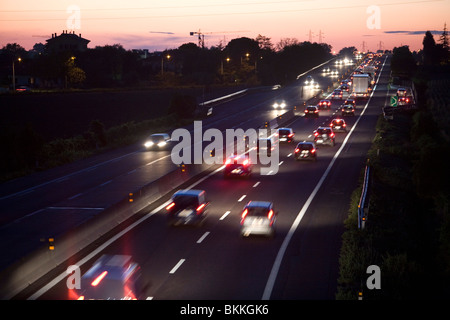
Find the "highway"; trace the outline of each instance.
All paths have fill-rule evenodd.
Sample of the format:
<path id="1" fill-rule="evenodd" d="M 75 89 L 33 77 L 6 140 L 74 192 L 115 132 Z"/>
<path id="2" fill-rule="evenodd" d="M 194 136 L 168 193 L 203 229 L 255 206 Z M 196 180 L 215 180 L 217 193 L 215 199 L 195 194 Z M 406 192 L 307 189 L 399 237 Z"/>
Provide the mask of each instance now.
<path id="1" fill-rule="evenodd" d="M 6 267 L 42 245 L 42 241 L 50 237 L 57 238 L 74 227 L 87 221 L 140 187 L 149 183 L 177 168 L 171 160 L 169 151 L 145 151 L 142 143 L 109 152 L 70 164 L 0 184 L 0 204 L 3 210 L 0 220 L 0 247 L 6 254 L 0 258 L 0 270 Z M 216 128 L 222 130 L 247 126 L 261 127 L 267 121 L 274 118 L 279 114 L 271 108 L 272 103 L 278 99 L 285 99 L 297 104 L 312 97 L 318 91 L 310 89 L 300 90 L 297 83 L 278 90 L 263 90 L 250 93 L 238 99 L 227 102 L 215 107 L 212 115 L 203 121 L 203 129 Z M 326 78 L 323 85 L 330 85 L 332 80 Z M 192 130 L 192 125 L 186 129 Z"/>
<path id="2" fill-rule="evenodd" d="M 333 100 L 332 110 L 321 110 L 319 118 L 311 119 L 300 116 L 293 118 L 287 125 L 295 130 L 295 142 L 280 145 L 279 171 L 272 175 L 260 175 L 258 164 L 251 179 L 224 179 L 219 169 L 195 181 L 190 181 L 183 187 L 206 190 L 210 203 L 207 222 L 201 227 L 167 227 L 164 209 L 170 195 L 165 196 L 93 245 L 71 259 L 70 264 L 78 264 L 84 273 L 100 255 L 106 254 L 129 254 L 141 267 L 145 289 L 140 298 L 163 300 L 228 300 L 263 299 L 284 300 L 307 299 L 333 300 L 336 293 L 340 239 L 352 192 L 358 185 L 358 179 L 366 160 L 367 151 L 375 134 L 375 124 L 386 99 L 389 74 L 389 58 L 383 57 L 383 68 L 370 100 L 358 101 L 355 117 L 346 117 L 349 133 L 337 133 L 335 147 L 318 146 L 318 162 L 302 162 L 293 160 L 293 151 L 297 142 L 312 139 L 312 133 L 319 125 L 326 125 L 339 113 L 337 109 L 343 100 Z M 139 146 L 132 146 L 127 149 L 113 152 L 75 164 L 2 185 L 0 189 L 0 202 L 11 212 L 2 224 L 3 245 L 10 245 L 21 236 L 26 244 L 33 234 L 34 243 L 22 246 L 28 250 L 38 245 L 38 239 L 52 233 L 65 231 L 73 226 L 66 219 L 73 219 L 72 223 L 81 223 L 126 194 L 128 188 L 151 181 L 174 168 L 168 152 L 143 152 Z M 315 92 L 299 88 L 299 82 L 279 90 L 254 93 L 226 103 L 217 108 L 213 117 L 204 122 L 203 129 L 210 128 L 256 128 L 277 115 L 270 107 L 274 99 L 282 98 L 288 101 L 288 105 L 296 105 L 310 98 Z M 276 235 L 272 240 L 261 237 L 241 238 L 239 234 L 240 216 L 243 206 L 250 200 L 272 201 L 277 211 Z M 70 299 L 65 280 L 68 262 L 16 297 L 20 299 Z M 322 87 L 330 85 L 331 79 L 319 76 L 320 68 L 314 74 Z M 45 228 L 45 234 L 40 234 L 35 221 L 58 229 Z M 30 228 L 30 232 L 15 235 L 18 225 L 22 228 Z M 3 258 L 3 264 L 11 263 Z M 60 220 L 65 226 L 58 225 Z"/>

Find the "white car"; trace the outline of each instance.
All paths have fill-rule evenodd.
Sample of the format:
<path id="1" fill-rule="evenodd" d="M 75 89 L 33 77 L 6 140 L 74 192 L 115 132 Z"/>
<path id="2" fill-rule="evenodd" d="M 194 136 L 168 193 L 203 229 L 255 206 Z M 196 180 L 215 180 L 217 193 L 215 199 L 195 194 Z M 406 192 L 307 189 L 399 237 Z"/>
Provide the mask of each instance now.
<path id="1" fill-rule="evenodd" d="M 166 148 L 169 147 L 171 141 L 170 136 L 166 133 L 155 133 L 148 137 L 149 138 L 145 141 L 144 146 L 148 151 L 150 149 L 155 150 L 161 150 Z"/>
<path id="2" fill-rule="evenodd" d="M 274 109 L 284 109 L 286 107 L 286 103 L 283 101 L 278 101 L 280 102 L 276 102 L 272 105 Z"/>
<path id="3" fill-rule="evenodd" d="M 259 235 L 265 235 L 271 237 L 273 237 L 275 233 L 275 223 L 277 212 L 274 211 L 273 204 L 267 201 L 249 201 L 242 211 L 241 218 L 241 236 L 246 237 L 252 234 Z"/>

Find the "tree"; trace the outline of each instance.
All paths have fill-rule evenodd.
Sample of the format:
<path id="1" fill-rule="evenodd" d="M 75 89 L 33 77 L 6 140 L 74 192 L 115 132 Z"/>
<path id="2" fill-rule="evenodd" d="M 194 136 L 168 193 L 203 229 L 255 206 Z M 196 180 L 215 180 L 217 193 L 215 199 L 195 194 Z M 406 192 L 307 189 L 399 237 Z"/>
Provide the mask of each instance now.
<path id="1" fill-rule="evenodd" d="M 423 61 L 424 65 L 432 65 L 436 63 L 437 57 L 437 53 L 436 44 L 433 36 L 431 32 L 427 31 L 425 34 L 423 41 Z"/>
<path id="2" fill-rule="evenodd" d="M 393 50 L 393 54 L 391 62 L 391 68 L 392 72 L 398 74 L 406 76 L 411 76 L 417 68 L 416 62 L 410 50 L 409 51 L 409 46 L 403 46 L 401 47 L 395 47 Z"/>
<path id="3" fill-rule="evenodd" d="M 271 41 L 271 38 L 264 36 L 263 36 L 260 34 L 259 33 L 255 40 L 258 42 L 259 46 L 260 49 L 264 51 L 270 51 L 273 49 L 273 45 Z"/>

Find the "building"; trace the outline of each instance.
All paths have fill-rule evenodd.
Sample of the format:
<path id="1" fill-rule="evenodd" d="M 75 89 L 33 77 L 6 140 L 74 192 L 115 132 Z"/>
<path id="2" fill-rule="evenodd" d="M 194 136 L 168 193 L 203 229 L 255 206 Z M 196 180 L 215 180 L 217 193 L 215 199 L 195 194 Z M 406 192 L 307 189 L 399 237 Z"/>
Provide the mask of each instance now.
<path id="1" fill-rule="evenodd" d="M 68 51 L 73 52 L 82 52 L 87 50 L 87 45 L 91 41 L 81 37 L 81 34 L 77 35 L 74 31 L 71 33 L 64 30 L 62 34 L 58 36 L 56 33 L 52 34 L 52 38 L 47 40 L 47 44 L 46 45 L 49 52 L 54 52 L 56 53 Z"/>

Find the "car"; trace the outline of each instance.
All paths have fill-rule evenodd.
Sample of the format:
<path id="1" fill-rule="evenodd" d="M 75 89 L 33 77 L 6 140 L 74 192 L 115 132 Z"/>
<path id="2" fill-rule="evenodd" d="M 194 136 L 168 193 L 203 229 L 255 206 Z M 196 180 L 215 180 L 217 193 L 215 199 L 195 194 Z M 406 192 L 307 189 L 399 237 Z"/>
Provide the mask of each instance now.
<path id="1" fill-rule="evenodd" d="M 355 99 L 349 98 L 348 98 L 344 101 L 344 105 L 346 105 L 350 104 L 354 106 L 356 109 L 356 103 Z"/>
<path id="2" fill-rule="evenodd" d="M 320 144 L 325 145 L 327 144 L 333 146 L 335 145 L 335 135 L 332 128 L 330 127 L 318 127 L 314 132 L 314 140 L 315 144 Z"/>
<path id="3" fill-rule="evenodd" d="M 169 226 L 184 225 L 194 225 L 201 226 L 205 220 L 209 203 L 206 198 L 206 194 L 205 190 L 190 189 L 186 190 L 179 190 L 174 193 L 171 198 L 171 202 L 166 207 Z"/>
<path id="4" fill-rule="evenodd" d="M 355 109 L 353 105 L 349 104 L 345 105 L 344 104 L 341 108 L 341 115 L 344 116 L 350 115 L 354 116 L 355 114 Z"/>
<path id="5" fill-rule="evenodd" d="M 332 94 L 331 97 L 331 99 L 342 99 L 343 95 L 343 94 L 342 90 L 338 89 L 335 89 Z"/>
<path id="6" fill-rule="evenodd" d="M 144 147 L 148 150 L 162 150 L 166 149 L 170 146 L 171 140 L 169 134 L 165 133 L 156 133 L 151 135 L 145 140 Z"/>
<path id="7" fill-rule="evenodd" d="M 408 92 L 406 88 L 401 87 L 397 89 L 397 96 L 399 97 L 406 96 Z"/>
<path id="8" fill-rule="evenodd" d="M 79 289 L 70 289 L 70 297 L 79 300 L 136 300 L 142 297 L 143 291 L 145 287 L 141 281 L 141 272 L 140 267 L 137 263 L 133 261 L 131 255 L 110 255 L 106 254 L 101 256 L 85 274 L 81 277 Z"/>
<path id="9" fill-rule="evenodd" d="M 274 210 L 273 203 L 266 201 L 249 201 L 243 209 L 240 222 L 241 228 L 240 232 L 241 236 L 246 237 L 250 235 L 265 235 L 271 237 L 275 236 L 275 223 L 277 214 Z"/>
<path id="10" fill-rule="evenodd" d="M 289 143 L 293 141 L 295 133 L 294 132 L 292 128 L 288 128 L 282 127 L 284 128 L 278 128 L 277 132 L 278 134 L 278 138 L 280 142 L 287 142 Z"/>
<path id="11" fill-rule="evenodd" d="M 316 145 L 312 142 L 304 141 L 298 143 L 294 151 L 294 157 L 297 161 L 304 160 L 311 160 L 316 161 L 317 159 Z"/>
<path id="12" fill-rule="evenodd" d="M 312 85 L 314 82 L 314 78 L 313 80 L 312 76 L 308 75 L 306 78 L 305 83 L 304 81 L 305 85 Z"/>
<path id="13" fill-rule="evenodd" d="M 320 102 L 318 104 L 319 109 L 330 109 L 331 107 L 331 101 L 327 99 L 323 100 L 320 100 Z"/>
<path id="14" fill-rule="evenodd" d="M 224 177 L 227 178 L 233 176 L 245 177 L 249 178 L 251 176 L 252 172 L 252 165 L 248 156 L 237 156 L 233 155 L 226 160 L 225 164 L 224 173 Z"/>
<path id="15" fill-rule="evenodd" d="M 406 105 L 411 104 L 412 98 L 413 97 L 407 96 L 399 96 L 398 99 L 398 105 Z"/>
<path id="16" fill-rule="evenodd" d="M 318 118 L 319 116 L 319 110 L 317 106 L 314 106 L 310 105 L 305 108 L 304 113 L 305 117 L 314 117 Z"/>
<path id="17" fill-rule="evenodd" d="M 349 86 L 347 84 L 343 84 L 340 86 L 341 90 L 346 91 L 348 92 L 349 90 Z"/>
<path id="18" fill-rule="evenodd" d="M 287 106 L 286 105 L 285 101 L 280 101 L 273 103 L 272 107 L 275 109 L 283 109 Z"/>
<path id="19" fill-rule="evenodd" d="M 330 126 L 333 130 L 333 132 L 347 132 L 346 123 L 344 119 L 338 118 L 336 118 L 331 121 Z"/>

